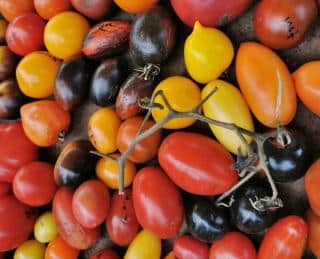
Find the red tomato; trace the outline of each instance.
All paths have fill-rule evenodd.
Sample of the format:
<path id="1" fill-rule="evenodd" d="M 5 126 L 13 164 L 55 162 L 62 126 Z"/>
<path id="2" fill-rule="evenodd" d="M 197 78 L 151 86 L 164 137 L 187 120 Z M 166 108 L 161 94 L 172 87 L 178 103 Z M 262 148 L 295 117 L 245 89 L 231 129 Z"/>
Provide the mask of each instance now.
<path id="1" fill-rule="evenodd" d="M 1 0 L 0 3 L 0 9 L 1 13 L 4 17 L 6 20 L 11 21 L 16 17 L 23 14 L 27 13 L 34 12 L 34 9 L 33 0 Z"/>
<path id="2" fill-rule="evenodd" d="M 85 228 L 78 223 L 72 212 L 72 204 L 73 192 L 66 188 L 60 188 L 56 193 L 53 202 L 52 209 L 54 218 L 56 222 L 58 231 L 61 237 L 71 246 L 78 249 L 87 249 L 92 246 L 99 236 L 99 229 L 89 229 Z"/>
<path id="3" fill-rule="evenodd" d="M 208 259 L 209 257 L 209 248 L 207 244 L 196 239 L 194 237 L 185 235 L 180 237 L 175 240 L 173 250 L 175 255 L 177 259 Z"/>
<path id="4" fill-rule="evenodd" d="M 0 181 L 8 182 L 12 182 L 17 171 L 20 167 L 30 162 L 38 159 L 38 149 L 26 136 L 23 130 L 21 122 L 10 122 L 6 123 L 0 123 L 0 147 L 6 147 L 4 148 L 0 148 Z"/>
<path id="5" fill-rule="evenodd" d="M 99 251 L 90 256 L 90 258 L 88 259 L 120 259 L 119 255 L 114 251 L 110 249 L 105 249 L 100 251 Z"/>
<path id="6" fill-rule="evenodd" d="M 305 187 L 306 191 L 309 201 L 311 207 L 315 214 L 319 215 L 320 217 L 320 194 L 319 190 L 320 178 L 320 159 L 319 159 L 313 163 L 305 175 Z"/>
<path id="7" fill-rule="evenodd" d="M 311 250 L 317 258 L 320 258 L 320 216 L 318 216 L 310 209 L 309 209 L 306 214 L 306 219 L 309 229 L 308 237 L 308 241 L 307 245 Z"/>
<path id="8" fill-rule="evenodd" d="M 277 221 L 267 232 L 262 242 L 258 252 L 258 259 L 300 259 L 303 254 L 305 245 L 307 241 L 308 231 L 308 226 L 301 217 L 295 216 L 288 216 Z"/>
<path id="9" fill-rule="evenodd" d="M 34 210 L 18 201 L 13 195 L 9 195 L 4 197 L 0 198 L 0 252 L 4 252 L 15 248 L 20 245 L 27 240 L 30 234 L 32 233 L 34 224 L 37 217 L 37 213 Z"/>
<path id="10" fill-rule="evenodd" d="M 45 253 L 45 259 L 77 259 L 80 251 L 70 246 L 59 236 L 56 237 L 56 238 L 49 243 Z"/>
<path id="11" fill-rule="evenodd" d="M 161 166 L 173 181 L 177 185 L 184 190 L 191 193 L 201 195 L 218 195 L 228 190 L 237 182 L 238 178 L 237 174 L 231 167 L 234 161 L 232 157 L 224 147 L 214 140 L 200 134 L 183 132 L 177 132 L 169 135 L 161 144 L 158 155 L 160 164 Z"/>
<path id="12" fill-rule="evenodd" d="M 42 18 L 48 20 L 59 13 L 70 10 L 72 7 L 70 0 L 34 0 L 34 5 L 37 12 Z"/>
<path id="13" fill-rule="evenodd" d="M 183 222 L 184 216 L 183 202 L 181 195 L 177 186 L 173 184 L 166 174 L 158 167 L 145 167 L 139 171 L 134 180 L 133 185 L 133 201 L 137 219 L 143 228 L 152 232 L 162 239 L 172 238 L 177 234 Z"/>
<path id="14" fill-rule="evenodd" d="M 113 1 L 111 0 L 89 0 L 91 1 L 85 0 L 71 0 L 72 4 L 77 11 L 90 18 L 95 20 L 99 20 L 104 18 L 108 13 L 111 9 Z"/>
<path id="15" fill-rule="evenodd" d="M 108 188 L 99 180 L 90 180 L 81 184 L 76 190 L 73 197 L 72 203 L 72 207 L 74 215 L 78 222 L 83 226 L 87 228 L 94 228 L 102 224 L 105 219 L 106 218 L 110 200 Z"/>
<path id="16" fill-rule="evenodd" d="M 11 192 L 11 183 L 4 182 L 0 182 L 0 198 L 5 196 Z"/>
<path id="17" fill-rule="evenodd" d="M 123 195 L 119 195 L 117 191 L 114 193 L 111 200 L 110 209 L 106 221 L 106 226 L 108 234 L 111 240 L 115 243 L 120 246 L 125 246 L 131 243 L 131 242 L 139 231 L 140 227 L 138 220 L 137 220 L 133 204 L 132 196 L 132 192 L 130 189 L 126 189 Z"/>
<path id="18" fill-rule="evenodd" d="M 238 232 L 230 232 L 226 234 L 221 238 L 213 243 L 210 249 L 210 254 L 209 259 L 227 259 L 231 258 L 244 259 L 256 259 L 257 255 L 256 250 L 251 240 L 246 237 L 245 235 Z"/>

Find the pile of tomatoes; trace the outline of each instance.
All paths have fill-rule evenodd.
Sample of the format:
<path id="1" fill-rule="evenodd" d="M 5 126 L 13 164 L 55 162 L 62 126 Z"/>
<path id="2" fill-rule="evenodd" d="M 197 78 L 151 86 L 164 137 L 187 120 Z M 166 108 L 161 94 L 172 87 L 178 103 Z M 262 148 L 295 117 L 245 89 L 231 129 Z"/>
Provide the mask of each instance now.
<path id="1" fill-rule="evenodd" d="M 320 59 L 312 58 L 294 66 L 286 63 L 281 56 L 286 51 L 305 43 L 305 35 L 311 30 L 316 30 L 320 1 L 312 0 L 206 0 L 89 0 L 0 0 L 0 169 L 0 258 L 29 259 L 73 259 L 77 258 L 132 259 L 281 259 L 320 258 L 320 159 L 310 151 L 307 136 L 292 126 L 300 100 L 314 117 L 320 117 Z M 239 23 L 249 9 L 254 12 L 250 19 L 256 41 L 236 40 L 226 33 L 230 24 Z"/>

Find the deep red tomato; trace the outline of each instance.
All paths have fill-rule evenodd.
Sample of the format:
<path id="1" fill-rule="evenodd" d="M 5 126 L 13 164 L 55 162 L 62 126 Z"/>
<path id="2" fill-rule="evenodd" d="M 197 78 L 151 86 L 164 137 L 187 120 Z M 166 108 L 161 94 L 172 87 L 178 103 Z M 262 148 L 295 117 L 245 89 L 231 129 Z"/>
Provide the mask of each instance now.
<path id="1" fill-rule="evenodd" d="M 160 164 L 161 166 L 173 181 L 177 185 L 184 190 L 191 193 L 201 195 L 215 195 L 220 194 L 226 191 L 230 188 L 237 182 L 238 178 L 237 174 L 231 167 L 234 161 L 232 157 L 224 147 L 214 140 L 201 134 L 182 132 L 177 132 L 169 135 L 161 144 L 158 155 Z"/>
<path id="2" fill-rule="evenodd" d="M 305 245 L 307 241 L 308 231 L 308 226 L 301 217 L 295 216 L 288 216 L 277 221 L 267 232 L 262 242 L 258 252 L 258 259 L 300 259 L 303 254 Z"/>
<path id="3" fill-rule="evenodd" d="M 315 214 L 319 215 L 320 217 L 320 196 L 319 187 L 318 189 L 320 182 L 320 159 L 319 159 L 313 163 L 305 175 L 305 187 L 306 191 L 309 201 L 311 207 Z"/>
<path id="4" fill-rule="evenodd" d="M 11 191 L 11 187 L 12 189 L 11 183 L 4 182 L 0 182 L 0 198 L 5 196 L 9 194 Z"/>
<path id="5" fill-rule="evenodd" d="M 32 12 L 36 11 L 34 9 L 33 0 L 1 0 L 0 3 L 0 9 L 1 13 L 4 17 L 6 20 L 11 21 L 16 17 L 23 14 Z"/>
<path id="6" fill-rule="evenodd" d="M 54 179 L 53 166 L 45 162 L 35 161 L 37 162 L 32 162 L 25 165 L 20 168 L 15 176 L 13 183 L 13 190 L 16 197 L 22 202 L 30 206 L 42 206 L 47 204 L 51 202 L 54 196 L 57 189 L 57 186 Z"/>
<path id="7" fill-rule="evenodd" d="M 53 202 L 52 209 L 54 218 L 56 222 L 58 231 L 61 237 L 71 246 L 78 249 L 86 249 L 93 245 L 98 238 L 100 233 L 98 228 L 93 229 L 89 229 L 85 228 L 79 224 L 73 214 L 72 208 L 72 204 L 73 192 L 66 188 L 60 188 L 56 193 Z"/>
<path id="8" fill-rule="evenodd" d="M 152 232 L 162 239 L 172 238 L 177 234 L 183 222 L 184 214 L 183 203 L 181 195 L 177 187 L 162 170 L 160 167 L 145 167 L 139 171 L 134 180 L 133 185 L 133 201 L 137 219 L 143 228 Z"/>
<path id="9" fill-rule="evenodd" d="M 231 258 L 244 259 L 257 259 L 257 253 L 252 241 L 243 234 L 238 232 L 230 232 L 226 234 L 221 238 L 213 243 L 210 249 L 210 254 L 209 259 L 227 259 Z"/>
<path id="10" fill-rule="evenodd" d="M 26 136 L 23 130 L 21 122 L 14 122 L 2 123 L 0 125 L 0 147 L 6 147 L 4 148 L 0 148 L 0 181 L 8 182 L 12 182 L 17 171 L 20 167 L 30 162 L 38 159 L 38 149 Z"/>
<path id="11" fill-rule="evenodd" d="M 194 237 L 185 235 L 180 237 L 175 240 L 173 250 L 175 255 L 177 259 L 208 259 L 209 257 L 209 248 L 207 244 L 196 239 Z"/>
<path id="12" fill-rule="evenodd" d="M 262 0 L 259 4 L 256 10 L 254 20 L 255 31 L 258 38 L 264 45 L 276 49 L 284 49 L 292 47 L 298 44 L 302 39 L 305 33 L 315 20 L 317 16 L 317 3 L 313 0 Z"/>
<path id="13" fill-rule="evenodd" d="M 120 259 L 119 255 L 114 251 L 110 249 L 105 249 L 100 251 L 99 251 L 90 256 L 90 258 L 88 259 Z"/>
<path id="14" fill-rule="evenodd" d="M 70 10 L 72 7 L 70 0 L 34 0 L 34 5 L 37 12 L 42 18 L 48 20 L 59 13 Z"/>
<path id="15" fill-rule="evenodd" d="M 13 195 L 9 195 L 4 197 L 0 198 L 0 252 L 4 252 L 15 248 L 20 245 L 27 240 L 30 234 L 32 233 L 37 214 L 34 210 L 18 201 Z"/>

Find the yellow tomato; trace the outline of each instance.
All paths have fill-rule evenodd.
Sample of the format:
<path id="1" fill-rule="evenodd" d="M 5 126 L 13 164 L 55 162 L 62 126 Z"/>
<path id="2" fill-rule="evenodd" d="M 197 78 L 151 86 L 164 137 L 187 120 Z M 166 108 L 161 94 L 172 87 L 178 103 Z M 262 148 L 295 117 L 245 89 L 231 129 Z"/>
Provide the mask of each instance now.
<path id="1" fill-rule="evenodd" d="M 124 259 L 160 259 L 161 253 L 161 241 L 157 236 L 150 232 L 145 230 L 142 230 L 134 239 L 129 246 L 124 257 Z"/>
<path id="2" fill-rule="evenodd" d="M 195 107 L 199 103 L 201 99 L 201 94 L 200 89 L 194 82 L 187 78 L 179 76 L 174 76 L 166 79 L 161 82 L 155 89 L 153 95 L 159 91 L 163 91 L 164 94 L 173 108 L 180 112 L 184 112 L 189 111 Z M 193 124 L 196 120 L 192 118 L 180 118 L 172 120 L 164 125 L 163 128 L 172 129 L 178 129 L 187 127 Z M 162 109 L 154 108 L 152 111 L 152 115 L 155 121 L 158 122 L 165 118 L 169 111 L 165 105 L 162 97 L 158 96 L 155 98 L 155 102 L 161 104 L 166 108 Z"/>
<path id="3" fill-rule="evenodd" d="M 53 240 L 58 234 L 57 227 L 55 221 L 51 212 L 47 212 L 43 214 L 42 214 L 37 220 L 34 227 L 34 235 L 36 240 L 42 243 L 47 243 Z"/>
<path id="4" fill-rule="evenodd" d="M 18 84 L 21 91 L 27 96 L 34 98 L 45 98 L 53 94 L 55 85 L 55 81 L 61 62 L 55 58 L 45 51 L 37 51 L 29 54 L 22 59 L 18 65 L 16 71 L 16 75 Z"/>
<path id="5" fill-rule="evenodd" d="M 230 65 L 234 56 L 234 51 L 232 43 L 228 37 L 224 33 L 217 29 L 202 26 L 198 20 L 194 26 L 193 31 L 185 41 L 184 51 L 184 55 L 186 67 L 191 77 L 196 81 L 200 83 L 207 83 L 218 78 Z"/>
<path id="6" fill-rule="evenodd" d="M 57 15 L 50 19 L 45 28 L 44 35 L 44 39 L 45 45 L 49 52 L 56 57 L 63 59 L 67 59 L 71 57 L 81 53 L 82 45 L 83 41 L 87 34 L 90 28 L 88 21 L 81 15 L 75 12 L 67 11 L 69 12 L 63 12 Z"/>
<path id="7" fill-rule="evenodd" d="M 221 80 L 215 80 L 206 85 L 206 86 L 202 91 L 202 100 L 215 88 L 218 90 L 204 103 L 203 108 L 204 115 L 212 119 L 224 122 L 231 123 L 248 130 L 253 131 L 254 129 L 253 121 L 247 104 L 244 99 L 239 90 L 231 84 Z M 243 153 L 246 154 L 246 149 L 239 137 L 235 132 L 211 124 L 210 127 L 212 131 L 220 143 L 226 147 L 231 153 L 238 154 L 239 146 Z M 252 140 L 248 136 L 244 136 L 249 143 Z"/>
<path id="8" fill-rule="evenodd" d="M 45 255 L 45 249 L 46 251 L 45 245 L 42 244 L 35 240 L 29 240 L 25 242 L 17 248 L 14 254 L 14 259 L 43 259 Z"/>

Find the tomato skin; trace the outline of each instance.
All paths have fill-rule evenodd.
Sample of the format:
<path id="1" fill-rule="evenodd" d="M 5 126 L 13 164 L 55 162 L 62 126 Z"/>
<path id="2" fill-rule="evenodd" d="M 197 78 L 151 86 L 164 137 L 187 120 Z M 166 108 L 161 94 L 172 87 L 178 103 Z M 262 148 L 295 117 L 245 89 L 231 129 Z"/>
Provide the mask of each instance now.
<path id="1" fill-rule="evenodd" d="M 5 196 L 9 194 L 10 193 L 12 189 L 11 188 L 11 183 L 4 182 L 0 182 L 0 198 Z"/>
<path id="2" fill-rule="evenodd" d="M 46 250 L 44 245 L 35 240 L 29 240 L 25 242 L 16 249 L 14 255 L 14 259 L 23 259 L 27 258 L 38 259 L 43 259 L 45 254 L 45 250 Z"/>
<path id="3" fill-rule="evenodd" d="M 100 251 L 99 251 L 90 256 L 90 258 L 88 259 L 120 259 L 119 255 L 114 251 L 110 249 L 105 249 Z"/>
<path id="4" fill-rule="evenodd" d="M 318 190 L 318 188 L 320 180 L 320 159 L 318 159 L 318 160 L 314 162 L 308 170 L 305 175 L 305 187 L 309 202 L 311 207 L 313 211 L 316 215 L 320 216 L 320 194 Z"/>
<path id="5" fill-rule="evenodd" d="M 144 12 L 150 9 L 156 5 L 159 1 L 160 0 L 133 0 L 129 1 L 123 0 L 114 0 L 114 1 L 120 8 L 126 12 L 131 13 L 139 13 Z"/>
<path id="6" fill-rule="evenodd" d="M 242 93 L 255 117 L 263 124 L 268 127 L 274 128 L 278 125 L 287 125 L 295 116 L 297 104 L 296 94 L 294 88 L 292 77 L 286 65 L 273 51 L 259 43 L 249 42 L 241 44 L 236 57 L 236 76 Z"/>
<path id="7" fill-rule="evenodd" d="M 50 242 L 46 250 L 45 257 L 45 259 L 77 259 L 80 252 L 79 250 L 70 246 L 63 240 L 61 236 L 57 236 L 55 239 Z"/>
<path id="8" fill-rule="evenodd" d="M 154 233 L 159 237 L 163 239 L 173 238 L 178 232 L 183 222 L 184 214 L 183 203 L 181 195 L 178 188 L 174 185 L 164 172 L 158 167 L 145 167 L 139 171 L 134 180 L 133 187 L 133 201 L 137 219 L 144 229 L 148 230 Z"/>
<path id="9" fill-rule="evenodd" d="M 43 214 L 37 219 L 37 220 L 34 226 L 34 236 L 36 240 L 42 243 L 47 243 L 52 241 L 58 234 L 57 227 L 52 214 L 51 212 L 47 212 Z"/>
<path id="10" fill-rule="evenodd" d="M 2 14 L 7 21 L 11 21 L 16 17 L 23 14 L 32 12 L 36 11 L 34 9 L 33 0 L 1 0 L 0 7 L 1 14 Z"/>
<path id="11" fill-rule="evenodd" d="M 59 13 L 70 10 L 72 7 L 70 0 L 34 0 L 34 5 L 37 12 L 43 19 L 48 20 Z"/>
<path id="12" fill-rule="evenodd" d="M 176 184 L 182 189 L 188 192 L 199 195 L 215 195 L 223 193 L 236 184 L 238 177 L 235 171 L 230 167 L 233 163 L 233 158 L 222 145 L 218 143 L 214 140 L 200 134 L 184 132 L 175 132 L 166 137 L 160 146 L 158 154 L 159 162 L 161 166 L 175 184 Z"/>
<path id="13" fill-rule="evenodd" d="M 78 11 L 87 17 L 92 18 L 90 19 L 98 20 L 102 19 L 108 14 L 111 9 L 113 1 L 111 0 L 92 0 L 88 2 L 87 0 L 71 0 L 73 7 Z"/>
<path id="14" fill-rule="evenodd" d="M 258 253 L 258 259 L 299 259 L 302 257 L 305 245 L 307 241 L 308 231 L 308 226 L 301 217 L 295 216 L 288 216 L 277 221 L 267 232 L 260 246 Z"/>
<path id="15" fill-rule="evenodd" d="M 198 240 L 191 236 L 186 235 L 180 237 L 175 240 L 173 248 L 174 254 L 175 255 L 177 259 L 185 259 L 189 258 L 196 259 L 208 259 L 209 257 L 209 248 L 207 244 Z"/>
<path id="16" fill-rule="evenodd" d="M 165 259 L 176 259 L 176 258 L 173 251 L 169 252 L 164 258 Z"/>
<path id="17" fill-rule="evenodd" d="M 309 209 L 306 214 L 306 221 L 308 225 L 309 229 L 308 237 L 308 241 L 307 245 L 311 250 L 317 257 L 320 257 L 320 216 L 318 216 L 310 209 Z"/>

